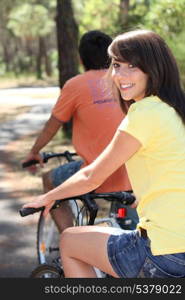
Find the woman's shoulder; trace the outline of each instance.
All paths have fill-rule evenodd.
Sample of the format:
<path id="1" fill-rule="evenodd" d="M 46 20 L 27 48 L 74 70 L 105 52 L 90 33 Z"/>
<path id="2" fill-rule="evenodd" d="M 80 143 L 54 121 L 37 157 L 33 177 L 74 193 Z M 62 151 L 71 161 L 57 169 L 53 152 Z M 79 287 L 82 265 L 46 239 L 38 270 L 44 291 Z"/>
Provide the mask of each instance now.
<path id="1" fill-rule="evenodd" d="M 165 122 L 170 119 L 176 119 L 174 118 L 176 114 L 176 113 L 174 109 L 159 98 L 155 96 L 151 96 L 143 99 L 132 104 L 130 107 L 127 115 L 129 120 L 136 120 L 139 122 L 143 121 L 149 123 L 158 123 L 159 127 L 164 122 Z"/>
<path id="2" fill-rule="evenodd" d="M 156 107 L 162 102 L 160 98 L 156 96 L 148 96 L 150 97 L 146 97 L 139 101 L 133 103 L 130 107 L 130 109 L 131 111 L 139 109 L 151 109 L 151 107 Z"/>
<path id="3" fill-rule="evenodd" d="M 129 111 L 131 113 L 133 112 L 138 113 L 142 113 L 152 115 L 164 115 L 169 113 L 169 111 L 173 110 L 173 108 L 156 96 L 150 96 L 134 103 L 130 106 Z"/>
<path id="4" fill-rule="evenodd" d="M 153 112 L 158 110 L 160 108 L 158 108 L 160 101 L 160 99 L 156 97 L 151 97 L 153 96 L 149 97 L 148 97 L 141 100 L 133 103 L 129 108 L 128 114 L 131 115 L 146 115 L 150 114 L 149 115 Z"/>

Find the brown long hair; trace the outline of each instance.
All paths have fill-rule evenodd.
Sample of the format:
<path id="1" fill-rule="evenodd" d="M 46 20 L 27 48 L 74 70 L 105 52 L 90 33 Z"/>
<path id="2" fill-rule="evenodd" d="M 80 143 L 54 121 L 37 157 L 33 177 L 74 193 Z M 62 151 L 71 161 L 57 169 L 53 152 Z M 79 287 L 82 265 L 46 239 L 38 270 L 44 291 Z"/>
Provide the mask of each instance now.
<path id="1" fill-rule="evenodd" d="M 133 31 L 127 32 L 116 37 L 108 48 L 108 53 L 110 57 L 122 62 L 128 62 L 136 66 L 148 75 L 148 81 L 145 96 L 155 95 L 174 108 L 185 124 L 185 94 L 181 86 L 179 72 L 175 58 L 170 49 L 163 39 L 157 33 L 147 30 L 139 29 Z M 119 100 L 121 108 L 125 113 L 128 109 L 128 105 L 134 101 L 127 102 L 122 99 L 119 91 L 113 83 L 113 91 L 116 97 Z M 109 75 L 112 67 L 110 65 Z"/>

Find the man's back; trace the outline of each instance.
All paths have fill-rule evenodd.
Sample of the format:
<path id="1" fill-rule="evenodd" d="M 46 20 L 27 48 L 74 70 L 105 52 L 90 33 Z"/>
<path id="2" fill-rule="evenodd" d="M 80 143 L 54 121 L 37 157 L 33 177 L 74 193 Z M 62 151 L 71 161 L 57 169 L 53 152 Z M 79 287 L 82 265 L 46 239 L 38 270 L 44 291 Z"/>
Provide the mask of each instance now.
<path id="1" fill-rule="evenodd" d="M 73 132 L 72 139 L 75 149 L 79 155 L 83 158 L 84 162 L 83 166 L 91 163 L 103 150 L 110 142 L 117 128 L 121 122 L 124 116 L 118 104 L 114 99 L 105 78 L 106 70 L 90 70 L 69 80 L 62 89 L 61 95 L 56 104 L 51 114 L 60 121 L 65 122 L 73 118 Z M 98 188 L 98 192 L 125 190 L 131 189 L 125 168 L 126 167 L 122 167 L 106 180 L 102 186 Z"/>

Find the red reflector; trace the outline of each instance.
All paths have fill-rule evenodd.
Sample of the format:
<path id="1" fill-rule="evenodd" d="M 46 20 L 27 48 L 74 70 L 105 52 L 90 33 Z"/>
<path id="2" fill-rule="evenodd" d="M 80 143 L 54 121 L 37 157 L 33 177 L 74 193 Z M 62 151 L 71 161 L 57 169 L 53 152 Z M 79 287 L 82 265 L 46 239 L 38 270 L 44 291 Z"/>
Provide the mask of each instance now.
<path id="1" fill-rule="evenodd" d="M 123 218 L 126 217 L 126 208 L 119 208 L 118 211 L 118 216 L 119 218 Z"/>

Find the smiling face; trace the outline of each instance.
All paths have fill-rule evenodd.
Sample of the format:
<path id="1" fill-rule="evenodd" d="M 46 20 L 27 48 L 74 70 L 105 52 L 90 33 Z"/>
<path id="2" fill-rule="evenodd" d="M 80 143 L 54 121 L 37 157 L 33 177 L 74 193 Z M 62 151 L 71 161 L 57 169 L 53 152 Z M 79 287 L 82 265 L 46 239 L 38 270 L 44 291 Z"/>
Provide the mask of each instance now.
<path id="1" fill-rule="evenodd" d="M 112 64 L 112 73 L 111 75 L 114 82 L 116 86 L 119 90 L 122 98 L 127 101 L 129 100 L 133 100 L 138 101 L 144 98 L 147 86 L 148 76 L 142 70 L 135 66 L 127 62 L 120 62 L 113 59 Z"/>

